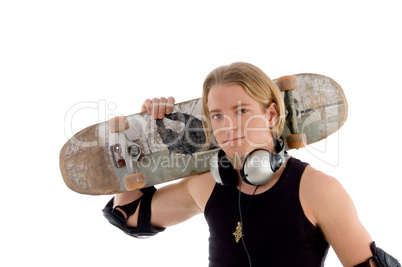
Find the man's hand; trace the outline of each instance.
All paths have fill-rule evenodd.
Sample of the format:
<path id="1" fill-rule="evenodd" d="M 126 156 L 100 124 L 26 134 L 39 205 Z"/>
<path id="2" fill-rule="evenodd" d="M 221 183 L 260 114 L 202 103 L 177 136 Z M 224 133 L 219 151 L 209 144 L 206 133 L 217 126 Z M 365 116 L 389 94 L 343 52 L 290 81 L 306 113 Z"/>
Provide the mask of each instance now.
<path id="1" fill-rule="evenodd" d="M 165 114 L 169 114 L 172 112 L 174 103 L 175 103 L 175 99 L 171 96 L 166 99 L 165 97 L 149 99 L 146 99 L 143 104 L 141 110 L 141 112 L 148 112 L 149 114 L 153 114 L 153 118 L 156 119 L 163 119 L 165 116 Z"/>

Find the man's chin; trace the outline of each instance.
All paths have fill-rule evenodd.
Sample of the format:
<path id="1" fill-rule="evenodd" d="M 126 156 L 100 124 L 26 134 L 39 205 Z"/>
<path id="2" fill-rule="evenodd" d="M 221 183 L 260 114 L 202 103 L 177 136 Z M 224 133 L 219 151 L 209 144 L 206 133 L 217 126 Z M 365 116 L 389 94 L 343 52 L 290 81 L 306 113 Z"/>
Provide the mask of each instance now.
<path id="1" fill-rule="evenodd" d="M 235 170 L 241 170 L 242 166 L 243 168 L 244 159 L 246 158 L 247 152 L 242 152 L 244 153 L 238 152 L 237 151 L 232 153 L 227 153 L 226 155 Z"/>

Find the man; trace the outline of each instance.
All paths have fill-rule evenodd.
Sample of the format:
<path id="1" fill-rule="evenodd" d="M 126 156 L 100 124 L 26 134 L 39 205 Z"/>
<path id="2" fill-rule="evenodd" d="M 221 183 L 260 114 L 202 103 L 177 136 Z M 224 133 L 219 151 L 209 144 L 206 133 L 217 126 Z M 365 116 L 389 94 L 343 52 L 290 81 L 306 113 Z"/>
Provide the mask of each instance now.
<path id="1" fill-rule="evenodd" d="M 275 140 L 280 138 L 284 126 L 285 114 L 283 101 L 278 88 L 260 69 L 248 63 L 234 63 L 213 70 L 205 80 L 203 91 L 203 112 L 206 118 L 205 131 L 209 143 L 215 142 L 222 150 L 222 155 L 229 160 L 229 171 L 225 172 L 223 178 L 232 181 L 231 185 L 217 183 L 210 172 L 186 178 L 175 184 L 168 185 L 157 190 L 136 190 L 116 195 L 104 210 L 106 218 L 127 233 L 136 236 L 138 232 L 147 232 L 152 235 L 166 228 L 182 222 L 200 213 L 204 213 L 210 229 L 210 266 L 322 266 L 330 244 L 344 266 L 377 266 L 372 258 L 374 250 L 369 249 L 373 241 L 359 220 L 354 204 L 342 185 L 335 179 L 294 158 L 287 159 L 267 182 L 257 185 L 243 182 L 242 167 L 247 156 L 256 149 L 263 149 L 274 154 L 279 152 Z M 141 111 L 145 111 L 160 119 L 172 112 L 172 107 L 175 101 L 173 97 L 145 100 Z"/>

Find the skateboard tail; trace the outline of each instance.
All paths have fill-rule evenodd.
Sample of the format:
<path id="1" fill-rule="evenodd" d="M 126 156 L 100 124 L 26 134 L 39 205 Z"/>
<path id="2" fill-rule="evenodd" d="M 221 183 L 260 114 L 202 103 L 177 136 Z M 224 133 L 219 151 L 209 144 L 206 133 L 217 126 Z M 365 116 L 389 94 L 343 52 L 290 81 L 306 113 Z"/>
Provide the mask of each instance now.
<path id="1" fill-rule="evenodd" d="M 296 75 L 298 87 L 303 90 L 297 89 L 293 91 L 293 96 L 292 103 L 295 109 L 293 116 L 293 120 L 297 126 L 293 130 L 287 121 L 282 134 L 284 138 L 292 137 L 292 135 L 300 133 L 304 134 L 306 138 L 305 145 L 315 143 L 324 139 L 338 131 L 344 124 L 348 115 L 348 104 L 344 93 L 340 85 L 331 78 L 323 75 L 305 73 Z M 288 144 L 286 145 L 289 150 Z"/>
<path id="2" fill-rule="evenodd" d="M 115 178 L 115 174 L 109 163 L 110 160 L 108 156 L 105 152 L 105 147 L 99 141 L 99 125 L 93 125 L 83 130 L 76 134 L 69 140 L 65 143 L 60 152 L 59 161 L 61 173 L 65 184 L 72 190 L 78 193 L 96 195 L 113 194 L 122 191 L 119 181 Z"/>

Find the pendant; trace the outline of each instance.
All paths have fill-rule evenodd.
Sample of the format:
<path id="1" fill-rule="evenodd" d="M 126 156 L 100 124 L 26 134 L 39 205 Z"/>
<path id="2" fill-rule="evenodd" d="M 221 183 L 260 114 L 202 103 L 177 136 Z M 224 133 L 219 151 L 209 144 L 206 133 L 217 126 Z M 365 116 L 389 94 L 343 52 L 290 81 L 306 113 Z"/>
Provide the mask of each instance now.
<path id="1" fill-rule="evenodd" d="M 242 226 L 241 222 L 238 222 L 236 227 L 236 231 L 233 234 L 235 238 L 237 244 L 240 240 L 244 235 L 242 233 Z"/>

